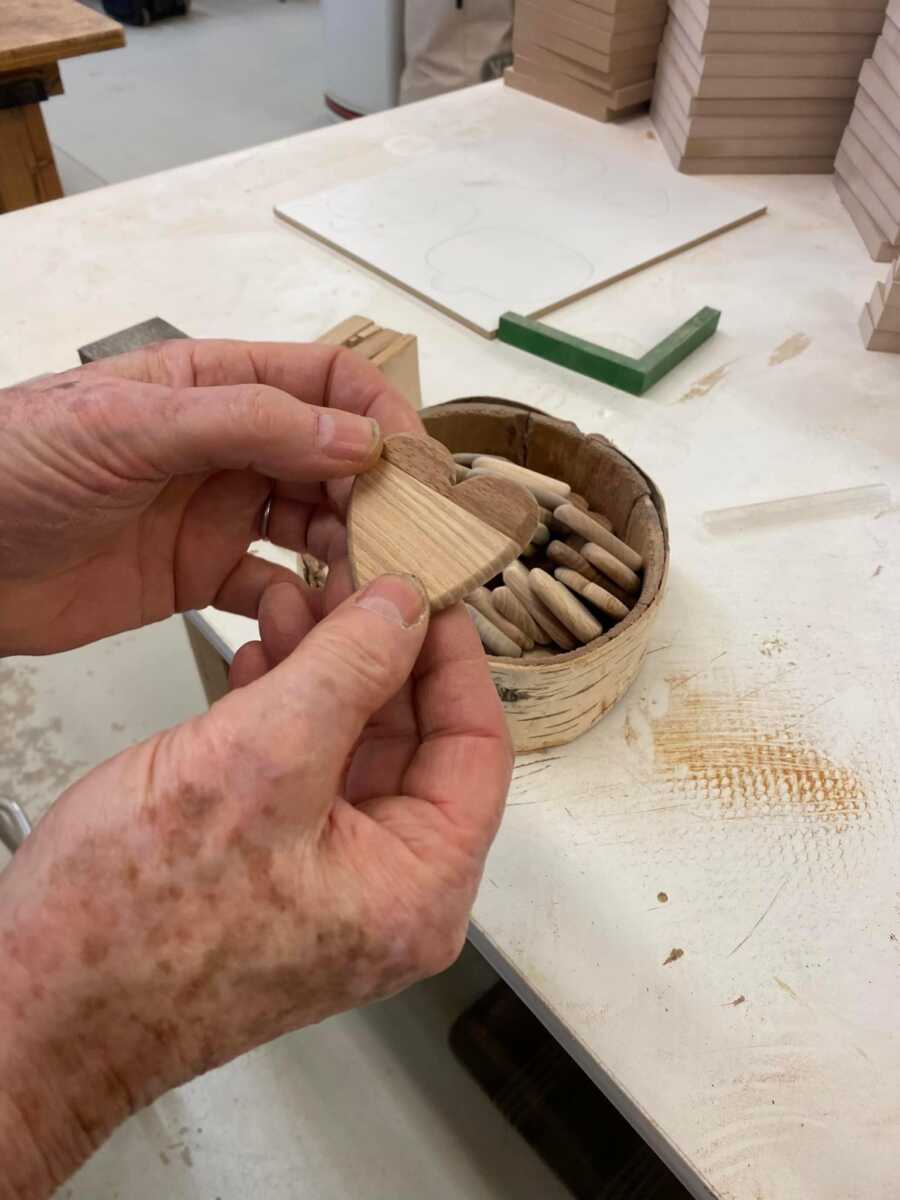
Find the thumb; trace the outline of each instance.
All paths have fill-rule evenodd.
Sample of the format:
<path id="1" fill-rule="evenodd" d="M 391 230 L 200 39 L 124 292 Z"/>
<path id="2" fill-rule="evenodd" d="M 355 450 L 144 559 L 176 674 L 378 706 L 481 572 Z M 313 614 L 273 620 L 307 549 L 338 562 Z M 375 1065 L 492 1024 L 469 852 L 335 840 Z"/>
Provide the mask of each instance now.
<path id="1" fill-rule="evenodd" d="M 296 651 L 260 680 L 226 697 L 219 710 L 230 704 L 242 743 L 254 746 L 256 755 L 265 754 L 269 768 L 276 768 L 277 775 L 296 783 L 301 772 L 305 791 L 316 782 L 327 788 L 329 804 L 342 777 L 347 760 L 368 722 L 401 688 L 411 674 L 428 629 L 428 600 L 420 582 L 412 576 L 384 575 L 346 600 L 306 636 Z"/>

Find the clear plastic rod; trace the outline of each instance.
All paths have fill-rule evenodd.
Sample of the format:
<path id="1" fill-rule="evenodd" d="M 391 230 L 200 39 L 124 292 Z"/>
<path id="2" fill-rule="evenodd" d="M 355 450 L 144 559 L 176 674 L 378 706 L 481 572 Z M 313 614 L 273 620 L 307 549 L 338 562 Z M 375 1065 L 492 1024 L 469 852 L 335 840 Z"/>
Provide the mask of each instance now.
<path id="1" fill-rule="evenodd" d="M 707 531 L 717 535 L 740 532 L 786 524 L 854 516 L 877 515 L 889 509 L 891 504 L 890 490 L 883 484 L 871 485 L 786 498 L 748 505 L 708 511 L 703 514 L 701 520 Z"/>

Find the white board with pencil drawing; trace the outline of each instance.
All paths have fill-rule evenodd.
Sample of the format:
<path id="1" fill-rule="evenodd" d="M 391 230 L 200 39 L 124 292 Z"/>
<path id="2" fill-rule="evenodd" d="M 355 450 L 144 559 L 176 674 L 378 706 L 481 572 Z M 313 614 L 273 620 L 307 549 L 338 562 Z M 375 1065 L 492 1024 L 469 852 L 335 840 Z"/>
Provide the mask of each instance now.
<path id="1" fill-rule="evenodd" d="M 345 255 L 394 282 L 487 337 L 496 334 L 500 315 L 508 309 L 536 317 L 765 212 L 765 207 L 719 182 L 685 177 L 673 171 L 658 142 L 647 138 L 644 123 L 602 124 L 509 89 L 497 89 L 486 103 L 483 121 L 458 127 L 452 123 L 400 153 L 383 155 L 374 173 L 275 207 L 278 216 Z M 523 132 L 522 106 L 530 118 Z"/>

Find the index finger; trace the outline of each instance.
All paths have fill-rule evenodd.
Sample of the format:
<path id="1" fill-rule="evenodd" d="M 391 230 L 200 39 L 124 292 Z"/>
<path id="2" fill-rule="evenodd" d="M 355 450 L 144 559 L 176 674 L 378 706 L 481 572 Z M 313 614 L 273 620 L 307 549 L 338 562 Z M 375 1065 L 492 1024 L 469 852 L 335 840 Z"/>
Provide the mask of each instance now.
<path id="1" fill-rule="evenodd" d="M 176 339 L 99 361 L 80 370 L 100 376 L 111 374 L 143 382 L 162 384 L 173 388 L 210 387 L 257 383 L 276 388 L 312 405 L 337 408 L 377 420 L 384 435 L 402 432 L 422 433 L 422 425 L 416 413 L 398 392 L 388 384 L 381 372 L 362 356 L 344 348 L 321 344 Z"/>
<path id="2" fill-rule="evenodd" d="M 467 849 L 484 855 L 500 823 L 512 772 L 514 757 L 506 721 L 478 635 L 461 605 L 434 616 L 415 670 L 415 699 L 421 743 L 403 779 L 403 793 L 428 801 L 440 809 Z"/>

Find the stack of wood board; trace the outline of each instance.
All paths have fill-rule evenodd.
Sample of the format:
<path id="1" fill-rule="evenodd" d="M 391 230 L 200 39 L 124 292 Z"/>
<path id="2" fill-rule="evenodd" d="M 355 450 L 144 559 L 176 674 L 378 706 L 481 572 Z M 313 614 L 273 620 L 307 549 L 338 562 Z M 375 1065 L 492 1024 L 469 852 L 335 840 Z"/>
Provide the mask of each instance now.
<path id="1" fill-rule="evenodd" d="M 843 137 L 835 164 L 835 185 L 871 256 L 875 261 L 892 262 L 900 252 L 900 0 L 890 0 L 882 34 L 875 45 L 872 58 L 864 64 L 852 116 Z"/>
<path id="2" fill-rule="evenodd" d="M 514 30 L 514 65 L 506 74 L 507 85 L 599 120 L 606 120 L 635 108 L 650 99 L 653 89 L 653 76 L 667 14 L 667 0 L 517 0 Z"/>
<path id="3" fill-rule="evenodd" d="M 670 16 L 662 43 L 652 110 L 657 133 L 678 169 L 687 173 L 830 173 L 852 106 L 861 67 L 873 49 L 882 26 L 886 0 L 670 0 Z"/>
<path id="4" fill-rule="evenodd" d="M 362 355 L 379 368 L 387 380 L 400 391 L 413 408 L 421 409 L 421 394 L 417 338 L 413 335 L 404 335 L 380 326 L 364 316 L 351 316 L 317 339 L 321 343 L 342 346 Z"/>
<path id="5" fill-rule="evenodd" d="M 900 353 L 900 271 L 896 262 L 891 265 L 884 283 L 877 283 L 870 300 L 864 308 L 860 320 L 860 329 L 866 348 L 870 350 Z"/>

